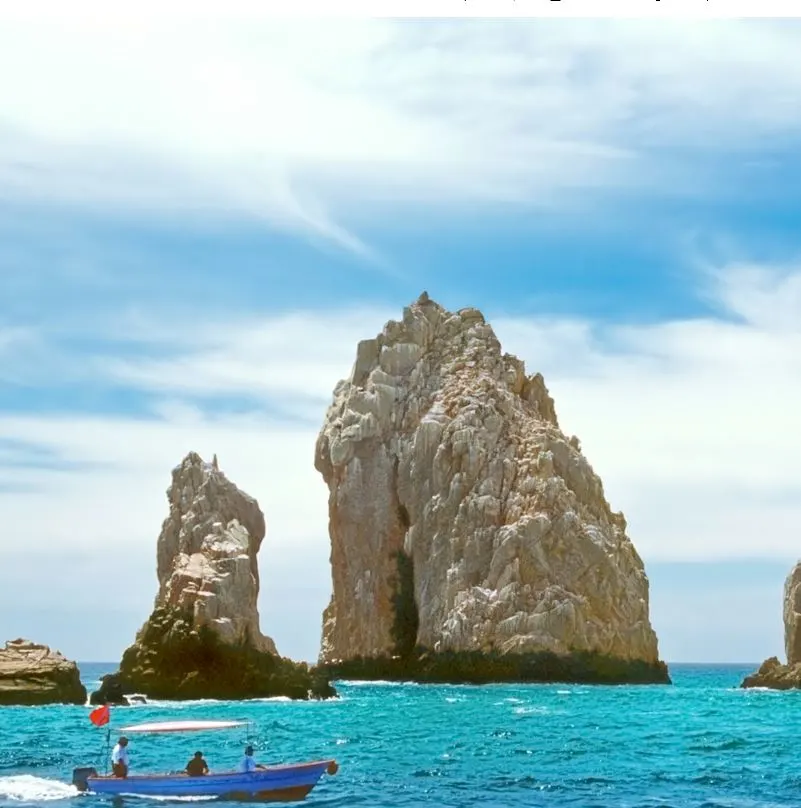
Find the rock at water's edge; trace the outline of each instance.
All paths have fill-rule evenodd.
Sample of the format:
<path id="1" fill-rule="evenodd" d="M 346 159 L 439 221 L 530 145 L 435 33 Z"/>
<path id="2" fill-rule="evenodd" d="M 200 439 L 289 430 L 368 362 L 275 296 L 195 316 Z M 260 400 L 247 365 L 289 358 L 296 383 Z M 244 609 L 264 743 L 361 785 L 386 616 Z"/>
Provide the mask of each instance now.
<path id="1" fill-rule="evenodd" d="M 741 685 L 742 688 L 756 688 L 761 687 L 782 690 L 794 689 L 801 686 L 801 665 L 783 665 L 778 658 L 774 656 L 764 661 L 759 668 L 757 672 L 746 677 Z"/>
<path id="2" fill-rule="evenodd" d="M 40 705 L 56 703 L 86 704 L 86 690 L 80 680 L 80 673 L 75 662 L 68 660 L 58 651 L 53 651 L 46 645 L 39 644 L 23 639 L 5 642 L 5 648 L 0 651 L 0 705 Z"/>
<path id="3" fill-rule="evenodd" d="M 102 704 L 126 706 L 130 703 L 127 700 L 119 672 L 103 675 L 100 681 L 100 687 L 90 695 L 90 704 L 95 705 L 100 705 Z"/>
<path id="4" fill-rule="evenodd" d="M 405 311 L 401 322 L 390 321 L 376 338 L 360 342 L 350 379 L 339 383 L 317 440 L 315 466 L 328 484 L 333 595 L 323 617 L 321 663 L 339 671 L 402 669 L 416 679 L 446 675 L 504 679 L 513 669 L 535 678 L 557 669 L 560 676 L 611 678 L 669 682 L 649 618 L 648 582 L 641 559 L 626 534 L 625 518 L 608 507 L 601 482 L 579 449 L 579 441 L 560 432 L 552 400 L 540 375 L 527 376 L 522 361 L 502 351 L 494 332 L 477 309 L 449 312 L 424 295 Z"/>
<path id="5" fill-rule="evenodd" d="M 104 678 L 100 689 L 92 695 L 93 703 L 126 703 L 123 693 L 139 692 L 154 698 L 181 699 L 211 698 L 236 699 L 284 695 L 292 698 L 327 697 L 333 693 L 328 680 L 302 664 L 280 657 L 271 638 L 261 634 L 257 606 L 259 579 L 257 555 L 265 534 L 265 520 L 256 500 L 237 488 L 220 470 L 216 460 L 207 464 L 195 453 L 189 453 L 173 471 L 168 496 L 170 511 L 163 524 L 157 546 L 158 592 L 152 614 L 123 655 L 119 671 Z"/>
<path id="6" fill-rule="evenodd" d="M 363 680 L 415 681 L 434 684 L 480 684 L 489 682 L 526 683 L 552 683 L 559 682 L 615 685 L 624 684 L 667 684 L 671 681 L 666 663 L 627 660 L 586 652 L 555 654 L 551 652 L 512 653 L 478 652 L 451 652 L 429 653 L 419 650 L 405 659 L 397 657 L 359 658 L 320 666 L 334 679 Z"/>
<path id="7" fill-rule="evenodd" d="M 740 687 L 747 688 L 762 687 L 781 690 L 785 690 L 801 688 L 801 561 L 793 567 L 785 582 L 783 596 L 783 614 L 785 633 L 785 649 L 787 664 L 782 664 L 778 658 L 774 656 L 764 661 L 757 672 L 746 677 Z"/>

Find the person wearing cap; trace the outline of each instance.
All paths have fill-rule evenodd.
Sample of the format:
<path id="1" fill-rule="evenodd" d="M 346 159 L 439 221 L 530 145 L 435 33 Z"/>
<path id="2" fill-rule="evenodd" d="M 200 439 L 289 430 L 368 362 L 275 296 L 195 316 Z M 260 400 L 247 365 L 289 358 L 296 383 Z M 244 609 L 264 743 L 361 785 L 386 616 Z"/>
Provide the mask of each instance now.
<path id="1" fill-rule="evenodd" d="M 239 765 L 238 771 L 243 772 L 251 772 L 257 769 L 263 769 L 265 767 L 256 763 L 254 756 L 254 750 L 251 744 L 245 748 L 245 754 Z"/>
<path id="2" fill-rule="evenodd" d="M 193 758 L 188 763 L 185 770 L 188 776 L 196 777 L 208 774 L 209 768 L 203 757 L 203 753 L 200 751 L 196 751 Z"/>
<path id="3" fill-rule="evenodd" d="M 126 778 L 128 773 L 129 766 L 128 745 L 128 740 L 125 736 L 121 736 L 113 749 L 111 758 L 112 766 L 112 770 L 115 777 Z"/>

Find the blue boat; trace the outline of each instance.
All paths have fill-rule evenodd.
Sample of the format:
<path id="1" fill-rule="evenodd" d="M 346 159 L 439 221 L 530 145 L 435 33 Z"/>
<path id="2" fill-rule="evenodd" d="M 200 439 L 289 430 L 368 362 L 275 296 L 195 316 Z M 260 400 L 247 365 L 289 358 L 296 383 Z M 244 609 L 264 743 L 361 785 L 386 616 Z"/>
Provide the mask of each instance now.
<path id="1" fill-rule="evenodd" d="M 339 769 L 334 759 L 327 759 L 302 763 L 268 766 L 261 766 L 254 771 L 210 773 L 202 776 L 190 776 L 183 772 L 175 773 L 119 777 L 112 775 L 100 776 L 94 768 L 76 768 L 73 773 L 73 782 L 80 792 L 102 795 L 120 796 L 125 795 L 159 797 L 213 797 L 226 800 L 290 802 L 304 800 L 325 773 L 332 775 Z M 206 730 L 240 725 L 246 722 L 214 721 L 183 721 L 151 723 L 122 728 L 121 732 L 126 734 L 140 732 L 178 732 Z"/>

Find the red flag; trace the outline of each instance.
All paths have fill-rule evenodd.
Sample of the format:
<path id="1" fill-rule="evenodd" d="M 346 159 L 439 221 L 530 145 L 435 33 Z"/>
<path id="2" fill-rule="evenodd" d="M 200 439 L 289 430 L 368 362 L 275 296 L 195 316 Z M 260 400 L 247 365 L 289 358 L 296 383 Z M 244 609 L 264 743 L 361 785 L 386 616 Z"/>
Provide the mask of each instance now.
<path id="1" fill-rule="evenodd" d="M 92 723 L 97 726 L 101 726 L 108 723 L 110 719 L 110 711 L 108 705 L 104 705 L 97 708 L 89 714 L 89 718 Z"/>

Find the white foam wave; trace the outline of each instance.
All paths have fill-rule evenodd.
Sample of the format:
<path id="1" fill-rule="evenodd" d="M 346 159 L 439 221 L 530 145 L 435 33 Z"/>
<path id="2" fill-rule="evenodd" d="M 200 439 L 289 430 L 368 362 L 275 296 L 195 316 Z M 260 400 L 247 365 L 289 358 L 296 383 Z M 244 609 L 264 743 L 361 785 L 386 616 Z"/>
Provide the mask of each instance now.
<path id="1" fill-rule="evenodd" d="M 150 699 L 145 703 L 141 703 L 128 705 L 130 707 L 141 707 L 150 708 L 154 707 L 178 710 L 187 709 L 198 706 L 221 705 L 228 703 L 227 700 L 215 699 L 168 700 L 160 699 Z M 272 697 L 259 697 L 248 699 L 236 700 L 241 703 L 254 702 L 290 702 L 294 700 L 287 696 L 274 696 Z"/>
<path id="2" fill-rule="evenodd" d="M 24 802 L 35 802 L 67 799 L 77 796 L 79 792 L 74 786 L 60 781 L 37 777 L 30 775 L 15 775 L 17 776 L 0 777 L 0 799 Z"/>
<path id="3" fill-rule="evenodd" d="M 411 681 L 398 681 L 376 680 L 339 680 L 339 683 L 351 687 L 419 687 L 422 683 Z"/>
<path id="4" fill-rule="evenodd" d="M 541 706 L 534 706 L 530 707 L 518 707 L 514 708 L 513 712 L 518 715 L 537 714 L 545 714 L 549 713 L 548 708 Z"/>

